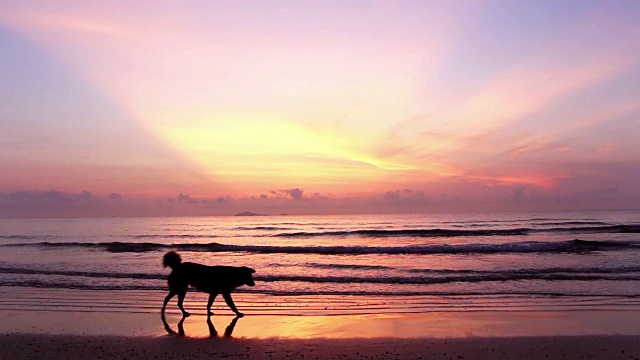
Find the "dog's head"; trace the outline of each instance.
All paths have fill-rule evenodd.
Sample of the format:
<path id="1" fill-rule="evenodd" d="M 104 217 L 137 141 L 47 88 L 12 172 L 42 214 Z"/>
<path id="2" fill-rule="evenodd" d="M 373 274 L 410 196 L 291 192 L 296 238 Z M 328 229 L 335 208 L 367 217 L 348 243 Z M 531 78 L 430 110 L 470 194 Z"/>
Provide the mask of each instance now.
<path id="1" fill-rule="evenodd" d="M 247 267 L 241 267 L 242 271 L 242 278 L 243 284 L 250 286 L 254 286 L 255 284 L 252 274 L 255 273 L 255 270 L 251 268 Z"/>
<path id="2" fill-rule="evenodd" d="M 180 256 L 177 252 L 173 251 L 168 251 L 163 257 L 163 265 L 165 268 L 168 267 L 175 269 L 181 262 L 182 261 Z"/>

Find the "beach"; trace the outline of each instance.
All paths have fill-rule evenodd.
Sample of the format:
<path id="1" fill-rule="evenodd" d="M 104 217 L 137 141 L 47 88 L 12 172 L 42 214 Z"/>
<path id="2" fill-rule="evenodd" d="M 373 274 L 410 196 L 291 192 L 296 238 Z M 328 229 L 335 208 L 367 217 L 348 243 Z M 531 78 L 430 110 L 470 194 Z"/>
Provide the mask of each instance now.
<path id="1" fill-rule="evenodd" d="M 211 335 L 253 339 L 278 338 L 328 338 L 339 339 L 362 338 L 433 338 L 575 336 L 621 335 L 640 336 L 640 312 L 633 306 L 629 307 L 605 305 L 585 298 L 582 307 L 571 306 L 565 307 L 558 304 L 562 299 L 550 298 L 547 307 L 542 307 L 539 302 L 534 305 L 504 308 L 474 307 L 467 298 L 459 299 L 437 297 L 442 302 L 446 301 L 447 305 L 438 307 L 415 299 L 384 296 L 330 296 L 324 295 L 297 297 L 247 293 L 234 293 L 233 297 L 237 306 L 247 316 L 237 319 L 223 301 L 214 303 L 211 324 L 207 324 L 205 310 L 207 297 L 203 292 L 189 291 L 184 306 L 193 315 L 182 319 L 174 298 L 169 304 L 166 313 L 166 325 L 161 321 L 160 310 L 166 291 L 148 291 L 49 289 L 38 289 L 22 287 L 0 287 L 0 333 L 104 336 L 161 337 L 182 332 L 187 338 L 207 338 Z M 350 304 L 351 310 L 337 307 Z M 633 305 L 635 299 L 628 299 Z"/>
<path id="2" fill-rule="evenodd" d="M 236 318 L 223 306 L 219 307 L 209 324 L 202 310 L 205 301 L 191 301 L 185 305 L 194 315 L 183 319 L 175 309 L 168 312 L 166 328 L 160 318 L 158 309 L 142 301 L 138 293 L 105 291 L 91 300 L 91 294 L 81 290 L 57 290 L 45 301 L 38 297 L 39 290 L 19 288 L 3 288 L 0 297 L 0 356 L 7 359 L 107 359 L 130 358 L 159 359 L 188 358 L 299 359 L 595 359 L 640 359 L 640 313 L 634 311 L 451 311 L 350 315 L 289 315 L 285 313 L 264 315 L 250 307 L 245 310 L 246 317 Z M 56 306 L 55 298 L 73 299 L 81 297 L 93 301 L 94 305 L 89 308 Z M 251 302 L 274 302 L 282 299 L 265 299 L 252 294 L 236 294 L 236 301 L 241 308 Z M 162 292 L 144 294 L 151 304 L 161 305 Z M 22 298 L 20 306 L 8 307 L 9 302 Z"/>
<path id="3" fill-rule="evenodd" d="M 640 269 L 637 265 L 639 223 L 637 212 L 475 215 L 296 216 L 250 218 L 223 217 L 36 220 L 0 220 L 0 359 L 148 358 L 349 359 L 640 359 Z M 160 309 L 167 292 L 166 279 L 171 269 L 162 269 L 161 258 L 168 250 L 177 250 L 184 260 L 210 265 L 250 266 L 255 269 L 255 287 L 241 286 L 232 293 L 236 305 L 246 316 L 237 319 L 220 297 L 213 305 L 214 315 L 208 323 L 205 313 L 207 294 L 191 289 L 187 294 L 184 307 L 193 315 L 182 319 L 174 297 L 167 307 L 166 324 L 161 320 Z"/>

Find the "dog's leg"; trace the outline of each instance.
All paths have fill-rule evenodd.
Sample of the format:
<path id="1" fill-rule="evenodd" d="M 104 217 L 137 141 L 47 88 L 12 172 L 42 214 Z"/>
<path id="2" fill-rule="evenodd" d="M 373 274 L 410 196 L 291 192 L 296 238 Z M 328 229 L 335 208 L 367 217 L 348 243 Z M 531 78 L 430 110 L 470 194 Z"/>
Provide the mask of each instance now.
<path id="1" fill-rule="evenodd" d="M 186 290 L 182 291 L 183 292 L 178 293 L 178 306 L 182 312 L 184 318 L 185 317 L 189 317 L 190 315 L 191 314 L 184 310 L 183 303 L 186 294 Z"/>
<path id="2" fill-rule="evenodd" d="M 214 301 L 218 294 L 217 293 L 213 293 L 209 295 L 209 297 L 207 305 L 207 316 L 209 317 L 215 315 L 213 314 L 215 313 L 211 312 L 211 308 Z"/>
<path id="3" fill-rule="evenodd" d="M 230 293 L 223 293 L 223 298 L 224 298 L 226 303 L 238 317 L 242 317 L 245 315 L 244 314 L 239 312 L 236 307 L 234 303 Z"/>
<path id="4" fill-rule="evenodd" d="M 165 309 L 168 303 L 172 297 L 176 295 L 176 293 L 171 291 L 170 291 L 168 295 L 165 297 L 163 305 L 161 311 L 161 317 L 164 321 L 165 317 Z"/>
<path id="5" fill-rule="evenodd" d="M 174 334 L 175 333 L 170 327 L 166 320 L 165 315 L 165 310 L 166 306 L 172 297 L 176 295 L 176 293 L 170 291 L 168 295 L 166 297 L 163 304 L 161 311 L 161 318 L 166 331 L 170 334 Z"/>

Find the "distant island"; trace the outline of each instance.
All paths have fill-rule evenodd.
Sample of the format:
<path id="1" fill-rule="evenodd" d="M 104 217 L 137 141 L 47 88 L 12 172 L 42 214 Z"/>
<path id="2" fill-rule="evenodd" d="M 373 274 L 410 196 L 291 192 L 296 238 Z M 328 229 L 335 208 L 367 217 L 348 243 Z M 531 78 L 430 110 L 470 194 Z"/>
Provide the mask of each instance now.
<path id="1" fill-rule="evenodd" d="M 240 212 L 242 213 L 235 214 L 235 216 L 270 216 L 266 214 L 262 214 L 246 211 L 244 212 Z"/>

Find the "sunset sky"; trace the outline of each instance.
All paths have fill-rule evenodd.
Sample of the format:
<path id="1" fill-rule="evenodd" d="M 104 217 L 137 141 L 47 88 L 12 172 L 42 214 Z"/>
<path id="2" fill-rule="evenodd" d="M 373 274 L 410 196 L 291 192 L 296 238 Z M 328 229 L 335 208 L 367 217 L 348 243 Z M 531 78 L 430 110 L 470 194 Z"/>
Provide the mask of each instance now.
<path id="1" fill-rule="evenodd" d="M 4 0 L 0 4 L 0 217 L 36 217 L 233 214 L 240 211 L 300 214 L 567 210 L 640 208 L 640 1 L 327 1 L 58 1 Z"/>

